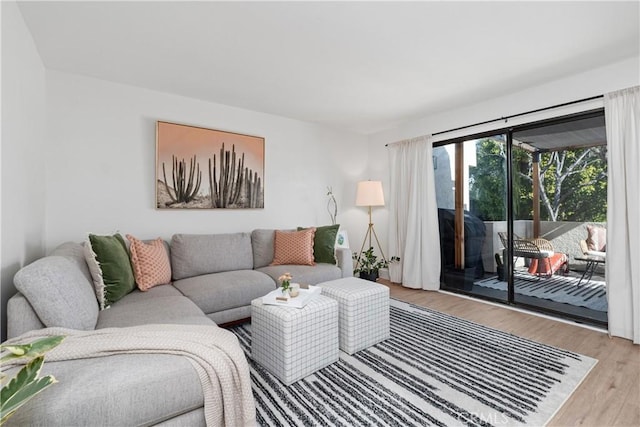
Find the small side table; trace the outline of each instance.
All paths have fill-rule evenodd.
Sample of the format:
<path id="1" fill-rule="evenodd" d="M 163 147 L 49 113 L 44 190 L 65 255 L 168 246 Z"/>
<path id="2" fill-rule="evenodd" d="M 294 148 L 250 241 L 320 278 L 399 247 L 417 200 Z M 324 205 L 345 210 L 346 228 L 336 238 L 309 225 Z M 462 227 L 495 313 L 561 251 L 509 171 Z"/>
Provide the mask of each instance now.
<path id="1" fill-rule="evenodd" d="M 262 304 L 262 298 L 253 299 L 252 304 L 252 358 L 285 384 L 289 385 L 339 360 L 338 315 L 338 303 L 330 298 L 318 294 L 304 308 L 297 308 Z"/>
<path id="2" fill-rule="evenodd" d="M 317 284 L 322 288 L 322 294 L 336 300 L 339 306 L 340 349 L 350 355 L 374 345 L 390 337 L 389 287 L 354 277 L 347 277 Z"/>
<path id="3" fill-rule="evenodd" d="M 577 285 L 578 287 L 586 276 L 586 284 L 590 281 L 594 273 L 595 269 L 598 264 L 606 264 L 606 258 L 598 256 L 586 255 L 583 256 L 575 257 L 575 260 L 580 261 L 586 261 L 586 267 Z"/>

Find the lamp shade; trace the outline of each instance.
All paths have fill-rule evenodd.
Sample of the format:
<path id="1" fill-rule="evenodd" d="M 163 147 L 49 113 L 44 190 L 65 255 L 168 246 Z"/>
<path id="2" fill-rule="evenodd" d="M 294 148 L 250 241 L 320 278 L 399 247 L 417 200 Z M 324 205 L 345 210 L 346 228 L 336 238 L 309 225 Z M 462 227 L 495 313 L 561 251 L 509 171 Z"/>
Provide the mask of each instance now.
<path id="1" fill-rule="evenodd" d="M 384 195 L 381 181 L 362 181 L 357 184 L 356 206 L 384 206 Z"/>

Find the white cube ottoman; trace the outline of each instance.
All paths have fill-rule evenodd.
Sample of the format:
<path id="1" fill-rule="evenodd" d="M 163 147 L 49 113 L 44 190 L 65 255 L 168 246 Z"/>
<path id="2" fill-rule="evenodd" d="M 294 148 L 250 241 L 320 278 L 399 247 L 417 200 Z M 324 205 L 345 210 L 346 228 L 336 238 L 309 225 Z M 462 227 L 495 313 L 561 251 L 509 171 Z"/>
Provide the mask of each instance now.
<path id="1" fill-rule="evenodd" d="M 342 351 L 351 354 L 371 346 L 390 337 L 389 300 L 389 288 L 383 285 L 353 277 L 348 277 L 318 284 L 322 289 L 322 295 L 335 299 L 339 305 L 339 346 Z"/>
<path id="2" fill-rule="evenodd" d="M 251 327 L 252 331 L 252 358 L 284 383 L 288 385 L 311 374 L 317 370 L 337 361 L 339 357 L 338 336 L 338 303 L 330 298 L 318 295 L 303 308 L 295 308 L 273 305 L 264 305 L 261 297 L 252 301 Z"/>

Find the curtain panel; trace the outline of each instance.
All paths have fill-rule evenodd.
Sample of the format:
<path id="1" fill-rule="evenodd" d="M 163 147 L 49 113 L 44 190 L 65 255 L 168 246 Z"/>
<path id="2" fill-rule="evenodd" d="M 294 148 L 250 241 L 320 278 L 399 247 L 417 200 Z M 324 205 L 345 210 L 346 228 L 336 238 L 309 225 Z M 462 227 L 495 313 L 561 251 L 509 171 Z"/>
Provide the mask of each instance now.
<path id="1" fill-rule="evenodd" d="M 607 249 L 606 272 L 608 303 L 608 322 L 610 335 L 632 339 L 635 344 L 640 344 L 640 166 L 640 86 L 606 94 L 604 98 L 608 153 L 607 238 Z"/>
<path id="2" fill-rule="evenodd" d="M 389 241 L 390 256 L 400 256 L 403 272 L 403 286 L 416 289 L 438 290 L 440 286 L 440 241 L 437 211 L 435 183 L 432 158 L 432 143 L 429 137 L 421 137 L 388 145 L 390 166 Z"/>

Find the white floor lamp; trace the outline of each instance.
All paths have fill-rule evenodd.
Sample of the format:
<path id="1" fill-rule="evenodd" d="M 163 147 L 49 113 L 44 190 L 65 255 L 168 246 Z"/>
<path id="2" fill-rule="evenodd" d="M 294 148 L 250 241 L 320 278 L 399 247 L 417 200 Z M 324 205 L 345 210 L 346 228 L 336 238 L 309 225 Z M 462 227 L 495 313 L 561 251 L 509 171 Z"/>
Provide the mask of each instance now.
<path id="1" fill-rule="evenodd" d="M 358 260 L 356 264 L 356 269 L 359 265 L 360 259 L 360 254 L 362 254 L 364 247 L 367 241 L 370 243 L 368 247 L 372 247 L 372 234 L 374 238 L 383 259 L 386 263 L 387 260 L 383 252 L 376 233 L 374 227 L 372 220 L 372 206 L 384 206 L 384 195 L 381 181 L 362 181 L 357 184 L 356 206 L 367 206 L 369 215 L 369 225 L 362 244 L 361 249 L 358 255 Z"/>

